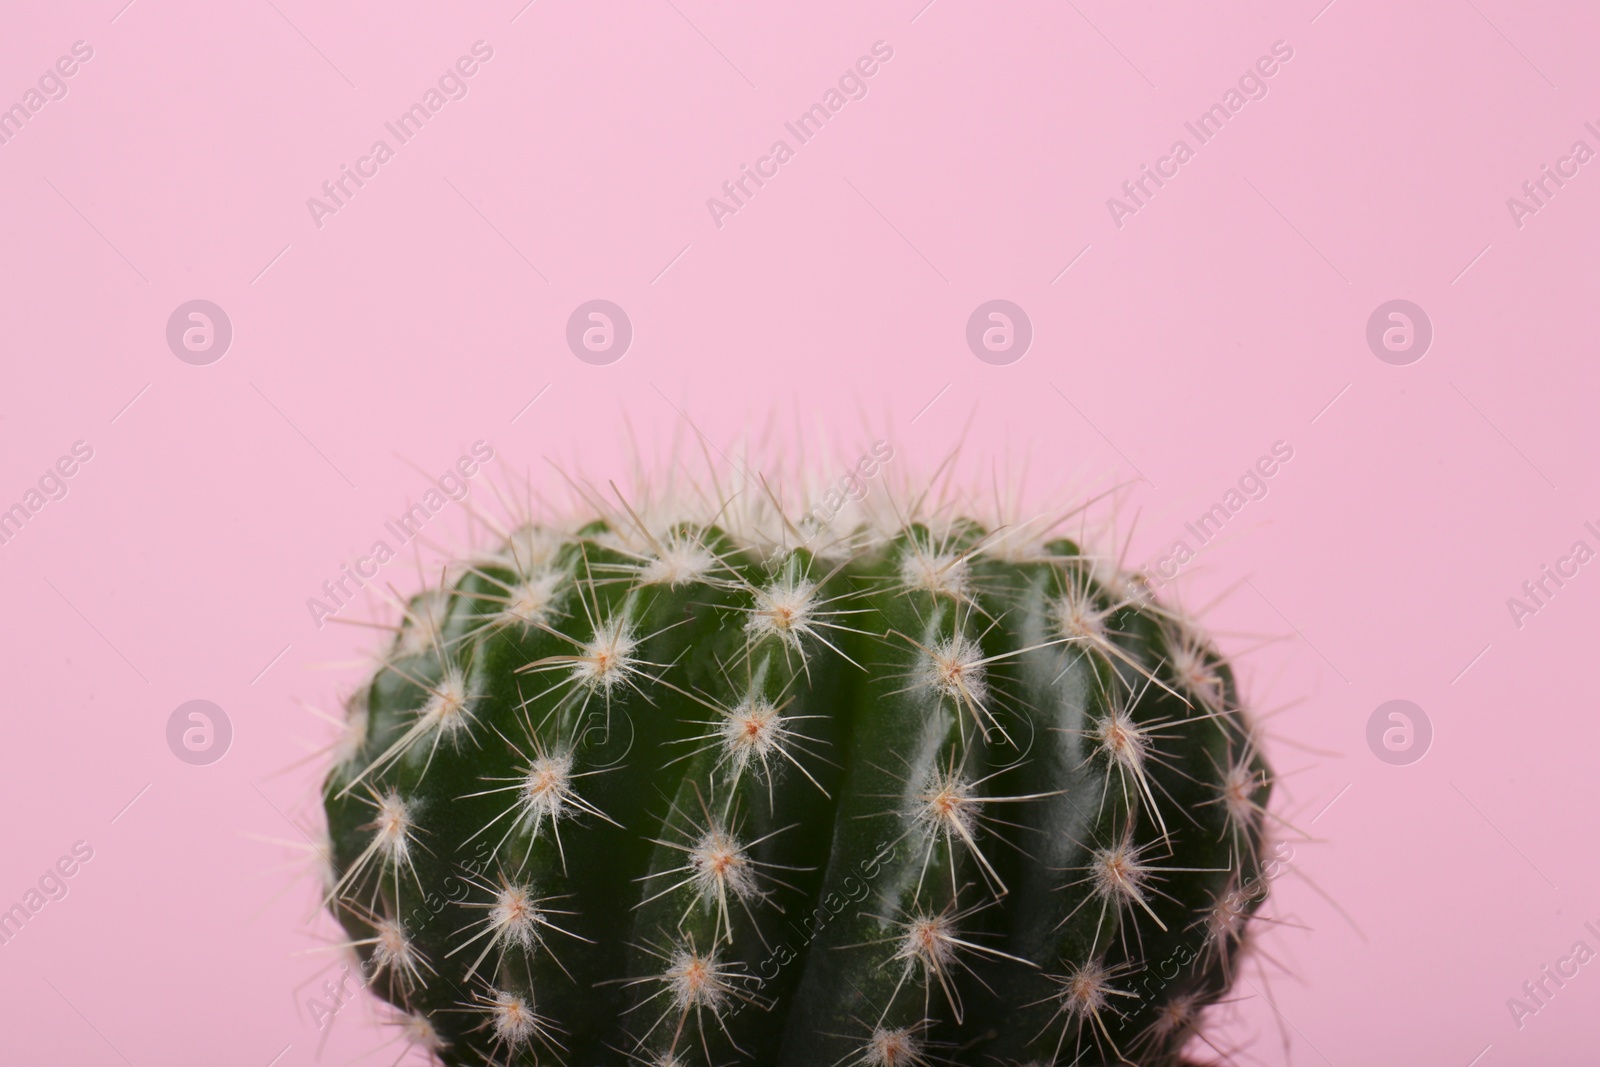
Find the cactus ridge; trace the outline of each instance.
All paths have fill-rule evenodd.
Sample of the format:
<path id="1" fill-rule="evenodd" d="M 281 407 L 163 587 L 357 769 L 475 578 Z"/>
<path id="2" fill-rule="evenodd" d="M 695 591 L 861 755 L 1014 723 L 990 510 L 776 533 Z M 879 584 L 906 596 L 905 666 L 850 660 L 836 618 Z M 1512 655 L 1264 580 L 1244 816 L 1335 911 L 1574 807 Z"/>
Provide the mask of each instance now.
<path id="1" fill-rule="evenodd" d="M 438 585 L 413 597 L 374 674 L 352 697 L 323 794 L 331 851 L 325 894 L 374 993 L 395 1008 L 405 1042 L 446 1064 L 692 1067 L 1114 1064 L 1175 1065 L 1237 973 L 1249 921 L 1263 899 L 1269 770 L 1229 666 L 1189 618 L 1157 600 L 1142 581 L 1062 538 L 1021 546 L 970 521 L 918 522 L 823 549 L 757 545 L 712 522 L 648 527 L 631 512 L 572 529 L 525 523 L 446 570 Z"/>

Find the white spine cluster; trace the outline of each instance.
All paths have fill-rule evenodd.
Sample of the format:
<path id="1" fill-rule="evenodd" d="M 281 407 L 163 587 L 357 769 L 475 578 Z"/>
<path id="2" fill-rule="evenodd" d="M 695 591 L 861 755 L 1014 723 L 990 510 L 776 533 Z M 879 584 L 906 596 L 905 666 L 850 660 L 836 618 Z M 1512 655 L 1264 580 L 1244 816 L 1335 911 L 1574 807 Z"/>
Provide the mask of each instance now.
<path id="1" fill-rule="evenodd" d="M 755 603 L 749 614 L 747 630 L 755 640 L 773 635 L 792 647 L 799 647 L 801 638 L 813 634 L 814 613 L 816 609 L 816 586 L 806 579 L 790 579 L 772 584 L 755 592 Z"/>
<path id="2" fill-rule="evenodd" d="M 584 644 L 572 667 L 574 679 L 588 688 L 610 694 L 639 670 L 633 655 L 638 642 L 631 626 L 624 619 L 611 619 L 601 624 L 594 637 Z"/>

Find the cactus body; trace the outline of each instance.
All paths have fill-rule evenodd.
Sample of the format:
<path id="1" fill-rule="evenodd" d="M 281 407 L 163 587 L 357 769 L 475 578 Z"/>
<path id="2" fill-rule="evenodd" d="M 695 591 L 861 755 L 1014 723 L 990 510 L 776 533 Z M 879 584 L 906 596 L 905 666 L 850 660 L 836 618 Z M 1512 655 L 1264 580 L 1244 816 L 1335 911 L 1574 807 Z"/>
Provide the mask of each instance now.
<path id="1" fill-rule="evenodd" d="M 350 706 L 350 736 L 323 789 L 333 852 L 328 901 L 360 956 L 370 988 L 400 1011 L 407 1037 L 448 1064 L 842 1065 L 1179 1063 L 1205 1008 L 1228 989 L 1249 917 L 1263 898 L 1262 847 L 1268 776 L 1227 666 L 1192 625 L 1066 539 L 1002 553 L 977 525 L 910 526 L 832 559 L 801 549 L 758 553 L 711 526 L 677 526 L 651 536 L 627 536 L 599 521 L 568 534 L 528 526 L 411 602 L 393 648 Z"/>

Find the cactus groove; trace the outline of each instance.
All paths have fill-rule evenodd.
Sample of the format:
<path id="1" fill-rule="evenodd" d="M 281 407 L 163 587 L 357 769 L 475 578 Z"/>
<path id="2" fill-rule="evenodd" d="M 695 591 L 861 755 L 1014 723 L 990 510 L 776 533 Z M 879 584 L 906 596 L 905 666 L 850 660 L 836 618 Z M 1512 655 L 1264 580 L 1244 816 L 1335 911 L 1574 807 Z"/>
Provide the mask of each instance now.
<path id="1" fill-rule="evenodd" d="M 370 990 L 394 1007 L 405 1040 L 446 1064 L 690 1067 L 1116 1064 L 1177 1065 L 1236 974 L 1249 920 L 1261 902 L 1270 774 L 1228 665 L 1190 619 L 1156 599 L 1141 580 L 1061 539 L 1011 548 L 973 522 L 913 523 L 834 552 L 752 546 L 711 525 L 680 524 L 645 534 L 614 519 L 563 530 L 526 524 L 413 598 L 376 671 L 347 703 L 346 735 L 322 790 L 332 848 L 325 900 L 347 933 Z"/>

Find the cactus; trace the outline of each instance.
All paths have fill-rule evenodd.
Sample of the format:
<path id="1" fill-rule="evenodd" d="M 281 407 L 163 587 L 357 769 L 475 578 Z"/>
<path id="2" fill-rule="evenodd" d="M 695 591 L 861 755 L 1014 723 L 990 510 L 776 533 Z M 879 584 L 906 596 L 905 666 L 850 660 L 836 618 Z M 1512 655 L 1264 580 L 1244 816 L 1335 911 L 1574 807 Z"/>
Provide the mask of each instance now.
<path id="1" fill-rule="evenodd" d="M 332 849 L 326 896 L 374 994 L 394 1007 L 406 1040 L 447 1064 L 694 1065 L 1177 1064 L 1237 972 L 1249 920 L 1263 899 L 1269 771 L 1229 666 L 1188 617 L 1157 599 L 1144 581 L 1060 537 L 1022 545 L 1015 531 L 926 518 L 811 549 L 791 524 L 764 545 L 714 522 L 648 525 L 626 506 L 578 528 L 522 524 L 458 563 L 411 601 L 374 674 L 347 703 L 346 734 L 322 790 Z"/>

